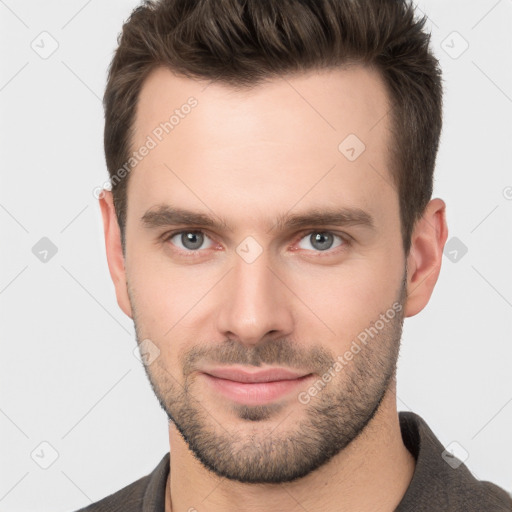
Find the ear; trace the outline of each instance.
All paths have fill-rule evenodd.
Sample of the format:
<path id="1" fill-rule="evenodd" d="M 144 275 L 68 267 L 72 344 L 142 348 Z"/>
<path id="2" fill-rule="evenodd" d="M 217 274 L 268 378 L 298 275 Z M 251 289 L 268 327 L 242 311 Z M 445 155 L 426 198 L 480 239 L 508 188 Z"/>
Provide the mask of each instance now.
<path id="1" fill-rule="evenodd" d="M 444 248 L 448 234 L 446 222 L 446 204 L 440 199 L 436 198 L 429 202 L 422 217 L 418 220 L 414 228 L 411 239 L 411 249 L 407 259 L 407 297 L 405 307 L 405 317 L 412 317 L 421 311 L 429 301 L 440 272 Z"/>
<path id="2" fill-rule="evenodd" d="M 107 259 L 109 270 L 115 289 L 118 304 L 124 313 L 132 319 L 132 312 L 128 294 L 126 277 L 124 256 L 122 250 L 121 237 L 120 230 L 114 206 L 112 192 L 104 189 L 99 200 L 103 221 Z"/>

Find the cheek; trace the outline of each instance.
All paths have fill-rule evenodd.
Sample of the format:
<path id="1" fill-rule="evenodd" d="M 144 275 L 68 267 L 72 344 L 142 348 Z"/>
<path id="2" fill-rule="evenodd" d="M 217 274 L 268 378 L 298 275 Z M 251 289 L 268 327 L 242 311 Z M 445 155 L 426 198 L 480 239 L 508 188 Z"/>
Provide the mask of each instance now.
<path id="1" fill-rule="evenodd" d="M 162 266 L 158 265 L 151 253 L 145 253 L 139 250 L 133 250 L 128 253 L 126 268 L 127 279 L 131 298 L 137 317 L 138 328 L 143 328 L 147 336 L 160 336 L 168 330 L 174 323 L 174 318 L 178 313 L 177 309 L 180 303 L 178 290 L 168 278 Z"/>
<path id="2" fill-rule="evenodd" d="M 193 322 L 195 310 L 193 306 L 198 300 L 193 292 L 193 286 L 187 286 L 184 279 L 176 274 L 170 275 L 147 262 L 143 265 L 133 266 L 138 270 L 128 276 L 131 292 L 131 299 L 136 312 L 136 322 L 139 341 L 147 338 L 158 347 L 159 351 L 158 363 L 152 367 L 156 380 L 163 383 L 169 377 L 169 373 L 179 380 L 179 365 L 177 365 L 178 354 L 185 348 L 186 340 L 196 337 L 187 328 L 187 323 Z"/>
<path id="3" fill-rule="evenodd" d="M 379 319 L 379 315 L 390 309 L 399 296 L 403 273 L 403 269 L 399 263 L 391 265 L 382 258 L 362 258 L 344 262 L 340 266 L 321 269 L 310 273 L 306 272 L 296 273 L 288 278 L 292 288 L 303 305 L 298 304 L 298 323 L 306 329 L 304 321 L 308 317 L 307 324 L 319 335 L 320 331 L 333 338 L 338 346 L 341 341 L 349 343 L 353 337 Z"/>
<path id="4" fill-rule="evenodd" d="M 136 310 L 138 324 L 147 334 L 158 338 L 166 335 L 166 339 L 171 339 L 175 333 L 194 327 L 197 329 L 198 316 L 201 312 L 204 300 L 212 286 L 218 279 L 216 269 L 200 268 L 194 265 L 186 266 L 172 265 L 165 256 L 164 251 L 154 251 L 140 251 L 131 253 L 127 265 L 127 276 L 132 300 Z"/>

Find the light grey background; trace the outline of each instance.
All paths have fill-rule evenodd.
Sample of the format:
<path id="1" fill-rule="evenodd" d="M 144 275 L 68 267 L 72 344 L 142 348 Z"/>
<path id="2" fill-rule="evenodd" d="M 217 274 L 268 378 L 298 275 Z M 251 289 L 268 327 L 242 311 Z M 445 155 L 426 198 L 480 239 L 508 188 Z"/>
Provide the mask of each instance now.
<path id="1" fill-rule="evenodd" d="M 0 160 L 1 170 L 0 203 L 1 243 L 0 300 L 1 324 L 0 393 L 0 511 L 71 511 L 110 494 L 152 470 L 168 448 L 167 422 L 147 382 L 141 363 L 132 355 L 136 345 L 131 321 L 119 311 L 107 267 L 99 208 L 92 191 L 107 179 L 102 147 L 103 115 L 101 101 L 108 67 L 122 23 L 137 3 L 127 0 L 70 0 L 66 1 L 0 0 Z M 428 15 L 433 47 L 442 64 L 445 82 L 444 128 L 438 161 L 435 195 L 447 201 L 450 245 L 434 295 L 423 313 L 406 320 L 398 376 L 398 410 L 412 410 L 424 417 L 441 441 L 459 454 L 469 453 L 466 463 L 476 476 L 512 491 L 512 271 L 512 32 L 512 0 L 423 0 L 417 6 Z M 59 251 L 42 263 L 31 250 L 45 236 Z"/>

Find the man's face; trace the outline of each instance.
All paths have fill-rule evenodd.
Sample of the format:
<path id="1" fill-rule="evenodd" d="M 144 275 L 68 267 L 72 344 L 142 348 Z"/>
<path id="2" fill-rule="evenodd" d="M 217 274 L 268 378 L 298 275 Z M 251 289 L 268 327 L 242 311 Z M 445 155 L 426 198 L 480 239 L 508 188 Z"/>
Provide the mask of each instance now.
<path id="1" fill-rule="evenodd" d="M 138 341 L 158 347 L 160 355 L 145 368 L 160 403 L 199 460 L 216 474 L 244 482 L 285 482 L 306 475 L 347 446 L 367 425 L 383 398 L 395 370 L 403 316 L 405 264 L 401 238 L 398 197 L 388 164 L 389 124 L 387 95 L 378 75 L 361 67 L 278 79 L 244 92 L 176 77 L 166 70 L 158 69 L 146 81 L 140 95 L 132 149 L 136 151 L 152 137 L 156 144 L 130 174 L 126 230 L 126 280 Z M 270 367 L 286 368 L 305 378 L 271 384 L 235 384 L 205 374 L 226 367 L 253 372 Z M 168 134 L 156 129 L 193 96 L 198 105 L 180 110 L 179 120 Z"/>

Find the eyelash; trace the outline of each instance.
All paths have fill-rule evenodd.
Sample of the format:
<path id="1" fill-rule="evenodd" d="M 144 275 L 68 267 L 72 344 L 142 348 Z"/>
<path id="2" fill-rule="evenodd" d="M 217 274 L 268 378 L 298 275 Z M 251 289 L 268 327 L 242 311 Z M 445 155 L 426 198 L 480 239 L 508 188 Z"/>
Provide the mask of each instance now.
<path id="1" fill-rule="evenodd" d="M 339 253 L 347 249 L 351 244 L 351 237 L 345 234 L 340 234 L 333 231 L 316 229 L 314 230 L 305 231 L 298 234 L 293 245 L 297 245 L 302 239 L 315 233 L 326 233 L 331 234 L 341 239 L 342 243 L 333 249 L 329 249 L 325 251 L 313 251 L 305 249 L 293 249 L 297 251 L 305 251 L 318 253 L 313 257 L 324 257 Z M 165 243 L 169 242 L 175 236 L 179 234 L 190 233 L 199 233 L 204 235 L 214 241 L 213 237 L 209 236 L 206 232 L 200 229 L 190 229 L 186 230 L 178 230 L 164 234 L 162 238 Z M 185 250 L 175 247 L 175 250 L 179 252 L 186 257 L 200 257 L 202 252 L 207 249 L 189 250 Z"/>

